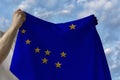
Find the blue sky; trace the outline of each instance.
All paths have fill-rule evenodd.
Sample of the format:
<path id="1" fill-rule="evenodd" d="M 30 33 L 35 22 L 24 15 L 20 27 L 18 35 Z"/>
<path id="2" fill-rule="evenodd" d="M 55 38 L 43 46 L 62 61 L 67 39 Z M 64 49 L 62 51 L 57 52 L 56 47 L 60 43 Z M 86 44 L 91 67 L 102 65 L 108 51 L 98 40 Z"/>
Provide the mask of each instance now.
<path id="1" fill-rule="evenodd" d="M 17 9 L 20 8 L 29 13 L 44 20 L 56 23 L 61 23 L 70 21 L 82 18 L 87 16 L 91 14 L 95 14 L 96 18 L 97 16 L 98 22 L 99 23 L 96 27 L 98 31 L 102 41 L 108 62 L 112 76 L 113 80 L 120 80 L 120 35 L 119 37 L 120 31 L 120 9 L 119 0 L 1 0 L 0 3 L 0 30 L 5 31 L 9 28 L 11 23 L 12 17 L 13 12 Z"/>

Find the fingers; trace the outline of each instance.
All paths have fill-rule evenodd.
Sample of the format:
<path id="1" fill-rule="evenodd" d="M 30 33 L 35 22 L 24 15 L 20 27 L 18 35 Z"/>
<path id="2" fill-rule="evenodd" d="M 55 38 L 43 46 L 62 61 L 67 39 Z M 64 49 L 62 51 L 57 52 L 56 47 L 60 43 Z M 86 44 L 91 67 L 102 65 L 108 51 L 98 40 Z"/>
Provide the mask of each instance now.
<path id="1" fill-rule="evenodd" d="M 23 21 L 27 20 L 26 19 L 26 16 L 24 12 L 20 9 L 16 10 L 14 14 L 20 15 Z"/>
<path id="2" fill-rule="evenodd" d="M 15 14 L 19 12 L 23 12 L 21 11 L 23 10 L 19 9 L 15 11 Z"/>
<path id="3" fill-rule="evenodd" d="M 24 15 L 26 14 L 20 9 L 19 9 L 15 11 L 15 15 L 16 13 Z"/>
<path id="4" fill-rule="evenodd" d="M 18 11 L 23 11 L 20 9 L 18 9 Z"/>

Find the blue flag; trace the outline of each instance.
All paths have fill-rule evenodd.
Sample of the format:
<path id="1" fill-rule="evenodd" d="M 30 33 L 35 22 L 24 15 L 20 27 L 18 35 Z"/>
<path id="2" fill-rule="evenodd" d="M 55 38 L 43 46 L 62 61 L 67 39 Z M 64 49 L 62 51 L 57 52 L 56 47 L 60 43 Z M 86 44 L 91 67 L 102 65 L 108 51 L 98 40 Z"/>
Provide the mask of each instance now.
<path id="1" fill-rule="evenodd" d="M 45 21 L 35 17 L 27 13 L 26 14 L 26 20 L 25 22 L 19 30 L 17 38 L 12 61 L 10 69 L 13 74 L 20 80 L 111 80 L 109 68 L 107 62 L 102 45 L 101 41 L 98 34 L 96 30 L 97 21 L 95 16 L 91 15 L 81 19 L 64 23 L 59 23 L 57 24 Z"/>

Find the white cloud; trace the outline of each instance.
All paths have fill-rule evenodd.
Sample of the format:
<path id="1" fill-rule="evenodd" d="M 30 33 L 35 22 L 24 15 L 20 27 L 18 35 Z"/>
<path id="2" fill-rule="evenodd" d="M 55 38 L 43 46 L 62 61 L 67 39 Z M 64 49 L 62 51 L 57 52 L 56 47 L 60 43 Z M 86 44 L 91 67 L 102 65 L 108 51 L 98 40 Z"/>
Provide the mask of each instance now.
<path id="1" fill-rule="evenodd" d="M 87 0 L 76 0 L 78 4 L 80 4 L 84 2 L 87 2 Z"/>
<path id="2" fill-rule="evenodd" d="M 35 16 L 40 18 L 43 19 L 50 20 L 48 19 L 52 18 L 52 16 L 64 15 L 71 14 L 72 10 L 74 10 L 75 6 L 73 3 L 67 3 L 67 0 L 63 0 L 59 1 L 55 0 L 49 0 L 47 1 L 41 0 L 41 2 L 37 0 L 24 0 L 26 1 L 22 1 L 18 6 L 18 8 L 20 8 L 34 15 Z"/>
<path id="3" fill-rule="evenodd" d="M 116 6 L 115 6 L 117 4 L 117 2 L 119 2 L 118 0 L 100 0 L 98 1 L 99 0 L 85 1 L 83 4 L 79 4 L 82 5 L 83 9 L 82 11 L 80 11 L 80 13 L 78 14 L 78 17 L 79 17 L 83 15 L 84 16 L 86 14 L 90 13 L 90 14 L 95 13 L 98 17 L 101 17 L 105 19 L 105 18 L 108 19 L 109 16 L 110 16 L 110 13 L 109 13 L 111 10 L 114 10 L 115 12 L 117 12 L 117 10 L 114 10 L 114 9 L 116 9 Z M 118 8 L 118 9 L 120 9 Z M 83 14 L 84 14 L 84 15 Z M 108 22 L 108 21 L 107 22 Z"/>
<path id="4" fill-rule="evenodd" d="M 68 4 L 70 5 L 65 5 L 65 8 L 68 9 L 73 9 L 75 7 L 74 4 Z"/>
<path id="5" fill-rule="evenodd" d="M 35 15 L 35 16 L 43 19 L 47 19 L 56 13 L 52 12 L 54 11 L 48 11 L 44 8 L 37 8 L 33 9 L 33 15 Z"/>
<path id="6" fill-rule="evenodd" d="M 6 30 L 6 26 L 7 28 L 10 27 L 10 21 L 4 17 L 1 17 L 0 20 L 0 29 L 4 31 Z"/>
<path id="7" fill-rule="evenodd" d="M 106 54 L 110 54 L 112 51 L 112 49 L 110 48 L 106 48 L 105 51 Z"/>
<path id="8" fill-rule="evenodd" d="M 60 13 L 62 14 L 66 14 L 70 13 L 70 10 L 64 9 L 65 10 L 61 10 Z"/>
<path id="9" fill-rule="evenodd" d="M 75 7 L 75 5 L 73 4 L 66 4 L 68 5 L 64 5 L 63 9 L 59 10 L 58 13 L 59 14 L 70 14 Z"/>
<path id="10" fill-rule="evenodd" d="M 31 6 L 27 7 L 24 6 L 24 10 L 25 9 L 29 12 L 35 16 L 40 18 L 43 19 L 48 20 L 54 16 L 63 15 L 70 14 L 71 12 L 75 7 L 75 5 L 73 4 L 66 4 L 61 7 L 63 8 L 59 8 L 54 10 L 49 10 L 48 8 L 41 6 L 37 6 L 33 8 Z M 37 1 L 35 4 L 34 2 L 34 5 L 38 5 Z M 54 3 L 50 2 L 49 6 L 50 4 L 53 5 L 53 4 Z M 46 7 L 47 5 L 49 2 L 49 0 L 46 4 Z M 23 6 L 23 4 L 18 5 L 21 6 Z M 30 2 L 25 2 L 28 3 Z M 23 2 L 22 1 L 22 3 L 23 3 Z"/>
<path id="11" fill-rule="evenodd" d="M 45 0 L 44 3 L 46 7 L 55 7 L 57 3 L 58 2 L 60 1 L 54 0 Z"/>
<path id="12" fill-rule="evenodd" d="M 93 10 L 88 10 L 90 9 L 86 10 L 82 12 L 79 13 L 77 17 L 78 19 L 81 18 L 88 16 L 92 14 L 93 14 L 97 13 Z"/>
<path id="13" fill-rule="evenodd" d="M 111 65 L 110 69 L 112 70 L 113 69 L 117 68 L 117 64 L 112 64 L 114 65 Z"/>
<path id="14" fill-rule="evenodd" d="M 109 60 L 111 69 L 116 70 L 114 69 L 119 69 L 120 65 L 119 59 L 120 61 L 120 55 L 119 57 L 120 53 L 120 41 L 115 41 L 112 43 L 108 45 L 112 48 L 106 48 L 105 51 L 107 54 L 108 56 L 109 54 Z"/>
<path id="15" fill-rule="evenodd" d="M 112 8 L 113 4 L 111 1 L 109 1 L 105 4 L 104 9 L 107 10 L 108 10 Z"/>
<path id="16" fill-rule="evenodd" d="M 106 0 L 98 0 L 100 1 L 96 0 L 91 0 L 93 1 L 89 1 L 84 4 L 84 7 L 88 9 L 99 10 L 97 9 L 103 8 L 103 7 L 106 2 Z"/>
<path id="17" fill-rule="evenodd" d="M 22 1 L 18 7 L 19 8 L 24 10 L 28 9 L 34 4 L 35 4 L 36 1 L 34 0 L 24 0 L 26 1 Z"/>

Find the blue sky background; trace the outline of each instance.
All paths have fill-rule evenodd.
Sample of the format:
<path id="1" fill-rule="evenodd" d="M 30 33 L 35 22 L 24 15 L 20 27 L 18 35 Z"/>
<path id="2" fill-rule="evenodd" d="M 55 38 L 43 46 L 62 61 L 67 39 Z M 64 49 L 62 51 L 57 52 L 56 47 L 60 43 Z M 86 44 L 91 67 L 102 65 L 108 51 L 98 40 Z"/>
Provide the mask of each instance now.
<path id="1" fill-rule="evenodd" d="M 96 18 L 97 16 L 98 22 L 99 24 L 96 26 L 102 41 L 104 49 L 108 62 L 113 80 L 120 80 L 120 9 L 119 0 L 0 0 L 0 30 L 5 31 L 9 28 L 12 20 L 12 15 L 15 10 L 19 8 L 20 8 L 29 13 L 30 13 L 35 16 L 50 22 L 59 23 L 67 22 L 73 20 L 79 19 L 87 16 L 91 14 L 95 14 Z"/>

